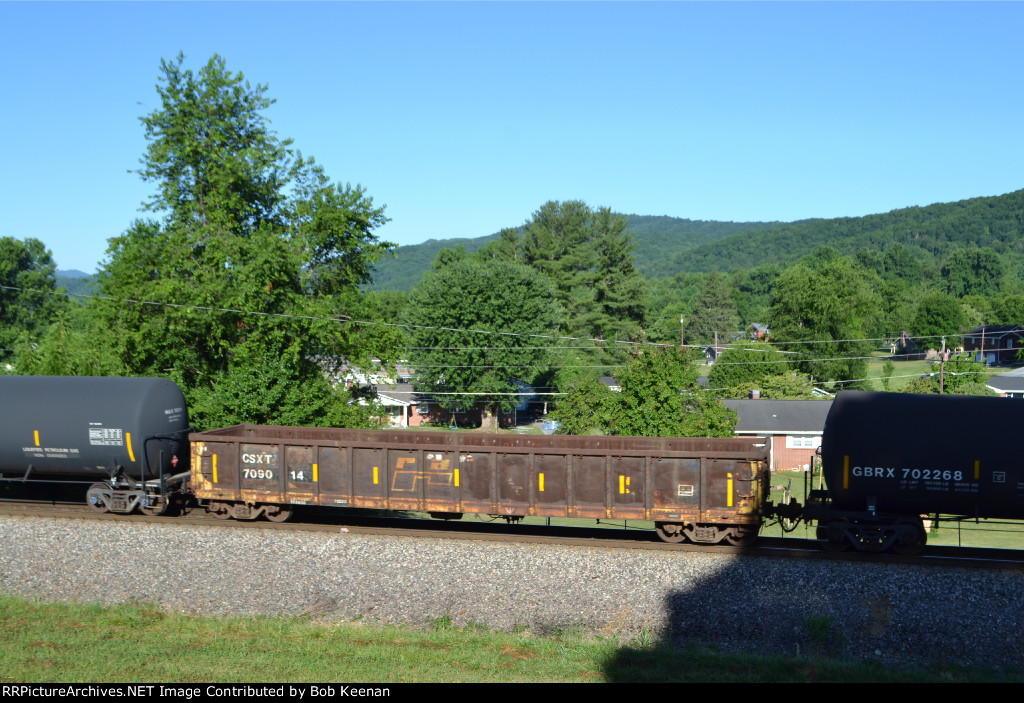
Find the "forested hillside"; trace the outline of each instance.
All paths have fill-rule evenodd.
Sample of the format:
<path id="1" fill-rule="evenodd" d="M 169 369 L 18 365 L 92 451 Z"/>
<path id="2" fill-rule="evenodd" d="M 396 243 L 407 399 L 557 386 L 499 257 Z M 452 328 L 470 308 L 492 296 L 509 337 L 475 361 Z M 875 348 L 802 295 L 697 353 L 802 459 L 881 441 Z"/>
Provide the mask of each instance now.
<path id="1" fill-rule="evenodd" d="M 682 272 L 728 271 L 751 268 L 768 263 L 791 263 L 822 246 L 830 246 L 842 254 L 852 255 L 862 248 L 883 252 L 897 242 L 909 247 L 914 256 L 923 262 L 931 261 L 957 247 L 990 247 L 1002 256 L 1009 255 L 1018 261 L 1024 250 L 1024 189 L 1001 196 L 975 198 L 958 202 L 900 209 L 888 213 L 854 218 L 814 219 L 779 225 L 759 233 L 744 232 L 710 243 L 694 246 L 672 254 L 669 261 L 657 275 L 672 275 Z"/>
<path id="2" fill-rule="evenodd" d="M 632 234 L 635 245 L 635 265 L 638 271 L 647 278 L 670 275 L 665 265 L 667 255 L 724 239 L 738 233 L 767 230 L 780 225 L 780 223 L 743 223 L 690 220 L 665 216 L 627 215 L 627 230 Z M 409 290 L 422 276 L 441 249 L 461 245 L 471 254 L 498 238 L 496 234 L 470 239 L 429 240 L 421 244 L 397 247 L 396 257 L 384 259 L 376 264 L 373 283 L 367 286 L 367 290 Z"/>
<path id="3" fill-rule="evenodd" d="M 864 248 L 881 254 L 897 242 L 907 246 L 907 253 L 926 269 L 938 267 L 938 261 L 956 247 L 990 247 L 1004 259 L 1012 270 L 1024 273 L 1024 190 L 1004 195 L 894 210 L 888 213 L 856 217 L 802 220 L 790 223 L 697 221 L 665 216 L 626 215 L 635 246 L 635 267 L 645 278 L 652 279 L 691 273 L 728 272 L 770 264 L 792 264 L 821 246 L 830 246 L 842 254 L 853 255 Z M 441 249 L 461 244 L 470 254 L 497 238 L 497 233 L 473 239 L 431 240 L 422 244 L 397 248 L 397 257 L 377 262 L 370 290 L 409 290 L 422 276 Z"/>

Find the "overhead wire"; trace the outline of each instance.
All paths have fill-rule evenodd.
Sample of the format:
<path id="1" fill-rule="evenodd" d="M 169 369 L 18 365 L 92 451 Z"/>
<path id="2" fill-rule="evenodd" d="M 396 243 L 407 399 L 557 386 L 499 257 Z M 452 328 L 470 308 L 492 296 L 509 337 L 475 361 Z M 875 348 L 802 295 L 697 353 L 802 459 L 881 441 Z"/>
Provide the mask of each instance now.
<path id="1" fill-rule="evenodd" d="M 403 347 L 407 349 L 445 351 L 481 350 L 561 350 L 610 351 L 610 345 L 624 345 L 628 348 L 644 347 L 705 349 L 708 345 L 685 344 L 624 340 L 610 340 L 562 335 L 553 335 L 396 323 L 368 320 L 357 320 L 347 315 L 325 316 L 266 312 L 235 308 L 155 301 L 62 291 L 48 291 L 0 284 L 0 289 L 47 295 L 56 295 L 121 303 L 155 306 L 197 311 L 316 321 L 331 321 L 361 325 L 433 330 L 473 334 L 483 334 L 574 342 L 592 342 L 593 346 L 459 347 L 442 346 L 436 347 Z M 876 357 L 853 354 L 815 357 L 802 354 L 800 359 L 769 361 L 716 361 L 722 365 L 748 365 L 789 364 L 872 359 Z M 771 341 L 776 346 L 792 345 L 831 344 L 843 342 L 891 342 L 892 337 L 860 338 L 785 341 Z M 524 365 L 483 365 L 421 365 L 420 368 L 524 368 Z M 602 364 L 598 365 L 564 364 L 560 365 L 544 365 L 543 368 L 621 368 L 624 364 Z M 748 347 L 729 347 L 729 351 L 759 351 L 783 354 L 801 354 L 779 349 L 760 349 Z M 964 332 L 914 336 L 916 340 L 962 337 Z M 849 379 L 831 383 L 848 383 L 864 379 Z M 529 368 L 541 368 L 536 365 L 525 365 Z"/>

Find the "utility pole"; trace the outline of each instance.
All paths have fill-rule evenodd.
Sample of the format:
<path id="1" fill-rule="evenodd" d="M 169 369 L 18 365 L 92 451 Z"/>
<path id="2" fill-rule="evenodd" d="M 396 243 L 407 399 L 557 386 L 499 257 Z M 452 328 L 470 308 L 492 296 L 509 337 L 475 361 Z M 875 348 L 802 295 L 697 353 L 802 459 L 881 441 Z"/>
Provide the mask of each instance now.
<path id="1" fill-rule="evenodd" d="M 684 333 L 685 317 L 681 315 L 680 318 L 681 333 L 680 334 L 680 346 L 681 352 L 684 348 Z"/>
<path id="2" fill-rule="evenodd" d="M 940 394 L 944 394 L 944 367 L 945 363 L 948 359 L 948 352 L 946 348 L 946 340 L 944 335 L 942 341 L 942 346 L 940 370 Z"/>

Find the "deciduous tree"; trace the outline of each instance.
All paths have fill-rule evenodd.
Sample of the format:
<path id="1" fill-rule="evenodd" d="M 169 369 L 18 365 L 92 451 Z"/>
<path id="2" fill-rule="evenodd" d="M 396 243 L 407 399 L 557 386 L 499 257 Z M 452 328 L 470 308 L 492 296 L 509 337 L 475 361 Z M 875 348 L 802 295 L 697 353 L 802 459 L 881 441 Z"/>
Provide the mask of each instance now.
<path id="1" fill-rule="evenodd" d="M 713 393 L 699 389 L 696 383 L 697 373 L 692 352 L 684 352 L 676 348 L 645 347 L 632 354 L 626 367 L 618 376 L 619 392 L 596 391 L 593 383 L 584 383 L 569 389 L 566 400 L 561 401 L 555 416 L 564 422 L 561 432 L 572 434 L 582 428 L 601 431 L 607 434 L 641 436 L 731 436 L 737 420 L 736 414 L 719 402 Z M 598 410 L 592 413 L 586 409 L 596 401 Z"/>
<path id="2" fill-rule="evenodd" d="M 359 186 L 332 184 L 320 168 L 271 131 L 263 113 L 273 103 L 264 85 L 251 86 L 241 73 L 231 73 L 220 56 L 214 56 L 197 73 L 185 68 L 182 55 L 160 64 L 159 107 L 141 118 L 148 146 L 137 173 L 156 188 L 145 207 L 160 219 L 138 220 L 111 242 L 99 281 L 105 295 L 113 299 L 101 306 L 113 346 L 130 373 L 172 375 L 180 384 L 201 418 L 211 424 L 243 418 L 251 422 L 335 423 L 345 415 L 346 393 L 333 390 L 323 374 L 344 363 L 369 364 L 371 356 L 390 358 L 396 338 L 382 327 L 358 326 L 346 321 L 362 310 L 358 286 L 368 280 L 373 261 L 393 249 L 372 233 L 387 218 Z M 242 401 L 246 390 L 266 397 Z"/>
<path id="3" fill-rule="evenodd" d="M 947 347 L 959 344 L 959 334 L 967 322 L 959 303 L 955 298 L 941 291 L 934 291 L 922 297 L 914 321 L 913 332 L 920 340 L 923 345 L 936 349 L 941 349 L 944 335 Z"/>
<path id="4" fill-rule="evenodd" d="M 827 260 L 816 269 L 800 265 L 790 267 L 781 275 L 773 292 L 769 321 L 774 343 L 784 350 L 797 352 L 801 370 L 820 381 L 843 381 L 846 387 L 856 387 L 866 375 L 867 367 L 865 359 L 872 347 L 865 339 L 864 322 L 878 306 L 876 294 L 866 285 L 862 269 L 849 257 L 840 257 Z"/>
<path id="5" fill-rule="evenodd" d="M 427 273 L 413 291 L 403 319 L 408 326 L 409 361 L 416 370 L 414 385 L 417 391 L 435 396 L 442 407 L 451 410 L 464 410 L 478 405 L 487 413 L 499 410 L 511 411 L 518 403 L 516 380 L 529 383 L 549 367 L 549 352 L 562 320 L 562 311 L 554 286 L 545 276 L 528 267 L 497 260 L 480 260 L 472 257 L 458 259 Z"/>
<path id="6" fill-rule="evenodd" d="M 55 266 L 51 254 L 40 240 L 29 238 L 21 241 L 11 237 L 0 237 L 0 361 L 8 360 L 13 356 L 16 344 L 21 337 L 33 342 L 37 341 L 60 311 L 67 309 L 67 299 L 62 295 L 56 295 Z"/>

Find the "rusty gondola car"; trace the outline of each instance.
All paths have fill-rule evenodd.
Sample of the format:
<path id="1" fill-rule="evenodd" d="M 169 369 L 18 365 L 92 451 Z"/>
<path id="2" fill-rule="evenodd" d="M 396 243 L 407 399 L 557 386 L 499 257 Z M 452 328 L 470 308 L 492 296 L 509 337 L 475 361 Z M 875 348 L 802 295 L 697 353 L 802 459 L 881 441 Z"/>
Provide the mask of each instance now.
<path id="1" fill-rule="evenodd" d="M 768 447 L 765 439 L 529 436 L 239 425 L 190 435 L 192 450 L 191 488 L 199 503 L 221 518 L 287 520 L 297 505 L 345 507 L 429 512 L 436 517 L 456 518 L 466 513 L 497 515 L 513 521 L 528 516 L 653 521 L 660 538 L 670 542 L 690 541 L 742 543 L 757 535 L 769 489 Z"/>

